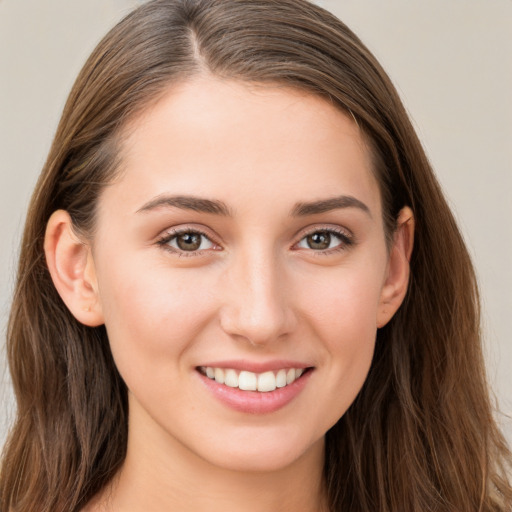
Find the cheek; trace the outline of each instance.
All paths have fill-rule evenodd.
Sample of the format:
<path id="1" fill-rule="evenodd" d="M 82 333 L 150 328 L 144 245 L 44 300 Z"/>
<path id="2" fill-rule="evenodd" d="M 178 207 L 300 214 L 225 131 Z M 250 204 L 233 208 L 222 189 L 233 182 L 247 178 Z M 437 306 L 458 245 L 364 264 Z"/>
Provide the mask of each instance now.
<path id="1" fill-rule="evenodd" d="M 329 317 L 324 324 L 326 347 L 338 367 L 339 375 L 346 377 L 354 377 L 362 372 L 366 372 L 372 357 L 376 333 L 376 319 L 378 299 L 378 290 L 373 289 L 370 284 L 366 289 L 359 284 L 353 288 L 348 282 L 345 286 L 340 286 L 339 295 L 333 296 L 331 301 L 326 306 L 326 313 Z"/>
<path id="2" fill-rule="evenodd" d="M 308 316 L 311 324 L 322 333 L 321 337 L 334 343 L 337 348 L 336 339 L 366 340 L 370 334 L 374 334 L 376 330 L 376 321 L 385 269 L 382 262 L 366 259 L 351 265 L 341 266 L 322 275 L 316 274 L 310 281 L 308 285 L 294 292 L 302 297 L 302 307 L 304 314 Z"/>
<path id="3" fill-rule="evenodd" d="M 336 276 L 331 275 L 325 278 L 325 282 L 317 282 L 313 292 L 307 295 L 307 307 L 305 294 L 303 311 L 307 311 L 308 323 L 314 330 L 314 337 L 322 341 L 322 348 L 327 366 L 323 386 L 325 400 L 331 404 L 330 425 L 334 424 L 346 411 L 357 395 L 367 376 L 373 356 L 377 331 L 376 320 L 384 271 L 382 265 L 362 265 L 358 267 L 339 269 Z"/>
<path id="4" fill-rule="evenodd" d="M 198 287 L 206 285 L 199 276 L 153 265 L 133 264 L 126 262 L 109 265 L 102 274 L 100 293 L 106 327 L 113 355 L 120 372 L 127 381 L 134 375 L 158 377 L 158 372 L 168 376 L 171 369 L 176 374 L 176 364 L 180 362 L 178 358 L 189 346 L 212 315 L 213 303 L 208 293 L 202 293 Z M 133 268 L 140 269 L 133 273 Z"/>

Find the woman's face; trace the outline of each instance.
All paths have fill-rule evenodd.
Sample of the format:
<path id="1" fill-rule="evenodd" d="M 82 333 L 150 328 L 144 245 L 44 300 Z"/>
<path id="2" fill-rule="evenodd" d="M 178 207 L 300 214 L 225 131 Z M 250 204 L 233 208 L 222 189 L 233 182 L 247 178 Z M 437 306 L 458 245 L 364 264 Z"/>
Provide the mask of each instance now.
<path id="1" fill-rule="evenodd" d="M 352 120 L 322 99 L 288 89 L 201 78 L 172 89 L 157 104 L 131 124 L 124 147 L 123 173 L 118 181 L 104 190 L 99 202 L 97 231 L 92 251 L 99 309 L 106 326 L 115 362 L 129 390 L 130 433 L 163 450 L 177 451 L 227 469 L 268 470 L 284 467 L 302 457 L 323 452 L 323 435 L 346 411 L 361 388 L 371 364 L 377 328 L 393 314 L 385 307 L 390 265 L 383 227 L 379 190 L 361 134 Z"/>

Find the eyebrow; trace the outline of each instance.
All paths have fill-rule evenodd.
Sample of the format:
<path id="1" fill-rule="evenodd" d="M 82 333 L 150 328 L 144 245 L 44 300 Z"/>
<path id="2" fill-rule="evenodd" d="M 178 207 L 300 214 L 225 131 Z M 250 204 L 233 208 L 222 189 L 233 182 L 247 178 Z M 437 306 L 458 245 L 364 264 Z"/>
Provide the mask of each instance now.
<path id="1" fill-rule="evenodd" d="M 227 205 L 221 201 L 191 196 L 175 195 L 171 196 L 163 195 L 155 198 L 142 206 L 136 213 L 140 213 L 147 212 L 164 207 L 172 208 L 178 208 L 182 209 L 225 216 L 232 216 L 231 212 Z"/>
<path id="2" fill-rule="evenodd" d="M 161 195 L 151 200 L 138 209 L 136 213 L 142 213 L 152 211 L 164 207 L 181 209 L 224 216 L 232 216 L 232 212 L 224 202 L 217 200 L 212 200 L 193 196 L 175 195 L 171 196 L 165 195 Z M 316 201 L 296 203 L 292 210 L 291 215 L 298 217 L 319 214 L 338 209 L 353 208 L 358 208 L 372 217 L 369 208 L 363 202 L 352 196 L 343 195 Z"/>
<path id="3" fill-rule="evenodd" d="M 352 196 L 341 195 L 336 197 L 310 202 L 300 202 L 295 205 L 292 211 L 292 216 L 304 216 L 318 214 L 338 209 L 353 208 L 358 208 L 367 214 L 372 217 L 370 210 L 366 204 Z"/>

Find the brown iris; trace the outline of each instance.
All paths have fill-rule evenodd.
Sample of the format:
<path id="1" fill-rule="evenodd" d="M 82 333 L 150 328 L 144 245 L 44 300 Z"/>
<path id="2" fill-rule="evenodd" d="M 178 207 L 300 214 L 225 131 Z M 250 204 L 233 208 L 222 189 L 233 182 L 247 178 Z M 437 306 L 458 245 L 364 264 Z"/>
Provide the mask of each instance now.
<path id="1" fill-rule="evenodd" d="M 183 233 L 176 236 L 176 241 L 177 245 L 181 250 L 186 251 L 193 251 L 198 250 L 201 245 L 201 241 L 202 235 L 198 233 L 188 232 L 187 233 Z"/>
<path id="2" fill-rule="evenodd" d="M 306 241 L 307 239 L 307 244 L 309 248 L 317 250 L 324 250 L 330 247 L 331 241 L 331 234 L 326 231 L 318 231 L 307 236 Z"/>

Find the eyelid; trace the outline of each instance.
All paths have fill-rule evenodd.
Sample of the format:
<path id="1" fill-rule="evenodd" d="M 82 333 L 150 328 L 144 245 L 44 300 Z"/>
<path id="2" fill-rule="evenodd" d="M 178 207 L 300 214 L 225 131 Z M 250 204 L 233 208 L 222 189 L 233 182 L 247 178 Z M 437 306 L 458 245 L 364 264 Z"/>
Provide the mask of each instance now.
<path id="1" fill-rule="evenodd" d="M 212 233 L 211 230 L 205 227 L 194 224 L 188 224 L 184 225 L 176 226 L 167 229 L 158 236 L 155 243 L 163 248 L 163 249 L 179 256 L 185 256 L 189 257 L 194 256 L 202 256 L 211 251 L 217 251 L 222 250 L 222 244 L 218 241 L 219 237 Z M 196 233 L 208 239 L 215 247 L 207 249 L 202 249 L 194 251 L 184 251 L 170 246 L 169 241 L 178 236 L 187 233 Z"/>
<path id="2" fill-rule="evenodd" d="M 338 225 L 326 224 L 316 224 L 302 229 L 296 236 L 297 241 L 293 244 L 292 249 L 297 250 L 305 250 L 317 255 L 328 254 L 341 250 L 345 250 L 354 245 L 356 241 L 353 233 L 348 229 Z M 326 232 L 331 233 L 340 238 L 342 242 L 340 245 L 330 249 L 322 250 L 307 249 L 297 248 L 298 244 L 306 237 L 317 232 Z"/>
<path id="3" fill-rule="evenodd" d="M 204 226 L 193 224 L 186 224 L 168 228 L 157 237 L 156 244 L 161 246 L 163 249 L 180 256 L 203 256 L 208 252 L 223 250 L 223 242 L 219 242 L 220 237 Z M 296 241 L 292 245 L 292 250 L 305 250 L 316 255 L 330 254 L 340 250 L 346 250 L 355 244 L 356 240 L 352 232 L 348 229 L 339 225 L 325 224 L 315 224 L 301 229 L 295 237 Z M 192 251 L 183 251 L 172 247 L 168 245 L 169 241 L 183 233 L 196 233 L 207 238 L 216 247 Z M 297 245 L 306 237 L 317 232 L 326 232 L 331 233 L 342 240 L 339 246 L 324 250 L 319 250 L 298 248 Z"/>

